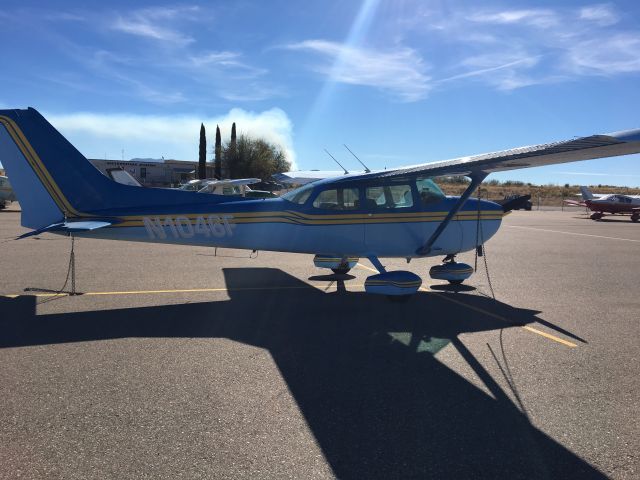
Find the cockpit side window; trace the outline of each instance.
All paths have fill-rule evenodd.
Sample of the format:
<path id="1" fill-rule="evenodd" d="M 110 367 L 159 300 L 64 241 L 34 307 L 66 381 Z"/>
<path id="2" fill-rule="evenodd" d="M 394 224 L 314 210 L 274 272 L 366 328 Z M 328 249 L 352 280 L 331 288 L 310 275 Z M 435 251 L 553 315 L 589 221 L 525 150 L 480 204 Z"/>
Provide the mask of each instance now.
<path id="1" fill-rule="evenodd" d="M 417 189 L 422 205 L 425 205 L 437 203 L 443 200 L 445 196 L 441 189 L 429 178 L 417 178 L 416 183 Z"/>
<path id="2" fill-rule="evenodd" d="M 342 188 L 340 189 L 330 189 L 320 192 L 313 202 L 313 206 L 320 209 L 339 210 L 353 210 L 359 208 L 359 192 L 357 188 Z"/>
<path id="3" fill-rule="evenodd" d="M 366 188 L 366 196 L 367 208 L 371 209 L 382 208 L 409 208 L 413 206 L 413 197 L 410 184 L 397 184 L 395 185 L 374 186 Z"/>

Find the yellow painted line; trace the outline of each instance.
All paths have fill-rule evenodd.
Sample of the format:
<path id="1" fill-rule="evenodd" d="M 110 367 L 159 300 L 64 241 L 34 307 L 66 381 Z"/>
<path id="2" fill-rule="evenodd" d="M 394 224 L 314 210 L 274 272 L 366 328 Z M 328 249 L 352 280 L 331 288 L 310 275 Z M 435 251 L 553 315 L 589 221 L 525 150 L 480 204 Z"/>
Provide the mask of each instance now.
<path id="1" fill-rule="evenodd" d="M 507 323 L 511 323 L 508 319 L 491 312 L 468 304 L 464 302 L 453 299 L 448 295 L 430 291 L 424 287 L 421 287 L 421 290 L 432 293 L 438 297 L 465 307 L 483 314 L 497 319 Z M 577 347 L 576 344 L 556 336 L 534 328 L 529 326 L 520 327 L 528 331 L 539 335 L 556 342 L 572 348 Z"/>
<path id="2" fill-rule="evenodd" d="M 80 296 L 108 296 L 131 295 L 148 295 L 174 293 L 208 293 L 217 292 L 240 291 L 278 290 L 309 289 L 316 288 L 311 285 L 302 285 L 298 286 L 285 286 L 263 287 L 220 288 L 183 289 L 150 290 L 130 291 L 83 292 Z M 40 297 L 60 297 L 71 296 L 67 293 L 39 293 L 31 296 Z M 22 294 L 0 295 L 0 297 L 11 298 L 16 298 L 21 296 L 30 295 L 28 291 Z M 357 287 L 364 288 L 364 284 L 350 284 L 351 287 Z"/>
<path id="3" fill-rule="evenodd" d="M 468 304 L 453 298 L 449 295 L 438 293 L 440 292 L 435 292 L 423 286 L 420 290 L 437 296 L 440 298 L 467 308 L 477 312 L 497 319 L 507 323 L 512 323 L 507 319 L 494 313 Z M 529 326 L 520 327 L 528 331 L 539 335 L 556 342 L 572 348 L 577 347 L 577 344 L 571 342 L 556 336 Z M 378 271 L 360 263 L 356 265 L 368 270 L 378 273 Z"/>
<path id="4" fill-rule="evenodd" d="M 599 238 L 613 240 L 625 241 L 629 242 L 640 243 L 640 240 L 605 236 L 572 232 L 561 231 L 531 227 L 521 226 L 516 226 L 510 225 L 509 228 L 515 228 L 540 231 L 571 235 L 580 236 Z"/>
<path id="5" fill-rule="evenodd" d="M 555 336 L 543 331 L 534 328 L 529 326 L 522 326 L 521 328 L 537 334 L 572 348 L 577 347 L 577 345 L 571 342 Z"/>
<path id="6" fill-rule="evenodd" d="M 124 291 L 90 292 L 85 292 L 80 296 L 84 296 L 135 295 L 147 295 L 171 293 L 206 293 L 231 291 L 254 290 L 267 290 L 290 289 L 300 289 L 313 288 L 309 286 L 289 286 L 285 287 L 252 287 L 228 289 L 226 288 L 214 288 L 192 289 L 178 289 L 156 290 Z M 37 297 L 44 297 L 69 296 L 69 293 L 40 293 L 33 295 Z M 27 291 L 26 293 L 18 295 L 4 295 L 4 297 L 14 298 L 25 295 L 30 295 Z"/>

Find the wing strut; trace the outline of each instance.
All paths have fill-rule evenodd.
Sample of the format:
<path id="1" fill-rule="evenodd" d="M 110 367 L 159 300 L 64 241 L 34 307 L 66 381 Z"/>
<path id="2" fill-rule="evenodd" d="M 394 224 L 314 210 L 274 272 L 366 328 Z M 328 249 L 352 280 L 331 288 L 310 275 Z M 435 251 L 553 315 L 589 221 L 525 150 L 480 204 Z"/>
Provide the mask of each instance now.
<path id="1" fill-rule="evenodd" d="M 447 215 L 424 245 L 415 252 L 422 257 L 429 254 L 433 245 L 457 213 L 482 181 L 487 177 L 488 173 L 483 172 L 475 172 L 469 175 L 471 179 L 471 183 Z"/>

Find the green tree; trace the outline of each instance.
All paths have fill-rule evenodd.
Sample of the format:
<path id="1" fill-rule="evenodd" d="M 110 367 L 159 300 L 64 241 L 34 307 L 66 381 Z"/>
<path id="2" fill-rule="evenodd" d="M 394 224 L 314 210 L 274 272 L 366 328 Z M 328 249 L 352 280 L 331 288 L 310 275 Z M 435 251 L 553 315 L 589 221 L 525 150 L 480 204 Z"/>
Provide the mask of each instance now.
<path id="1" fill-rule="evenodd" d="M 221 167 L 222 157 L 222 153 L 221 136 L 219 127 L 217 124 L 216 129 L 216 133 L 215 148 L 214 152 L 215 154 L 215 158 L 214 169 L 216 178 L 221 179 L 222 177 L 222 171 Z"/>
<path id="2" fill-rule="evenodd" d="M 225 146 L 224 153 L 224 157 L 228 159 L 232 159 L 233 165 L 229 178 L 239 178 L 256 177 L 264 180 L 268 179 L 274 174 L 290 170 L 291 166 L 290 162 L 286 159 L 286 154 L 280 146 L 270 143 L 263 139 L 254 139 L 246 135 L 241 134 L 236 140 L 236 142 L 231 142 Z"/>
<path id="3" fill-rule="evenodd" d="M 237 176 L 236 172 L 237 162 L 237 146 L 236 129 L 236 125 L 233 121 L 231 132 L 231 139 L 227 149 L 225 153 L 226 174 L 228 178 L 242 178 Z"/>
<path id="4" fill-rule="evenodd" d="M 200 134 L 199 149 L 198 175 L 198 179 L 206 179 L 206 137 L 205 128 L 203 124 L 201 124 Z"/>

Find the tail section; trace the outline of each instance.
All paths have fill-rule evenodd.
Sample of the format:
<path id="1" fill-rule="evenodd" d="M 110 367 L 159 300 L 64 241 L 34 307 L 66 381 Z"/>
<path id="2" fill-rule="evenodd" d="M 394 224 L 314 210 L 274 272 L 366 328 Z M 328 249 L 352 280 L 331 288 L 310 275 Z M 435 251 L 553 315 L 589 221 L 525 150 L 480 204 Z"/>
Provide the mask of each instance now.
<path id="1" fill-rule="evenodd" d="M 109 189 L 109 180 L 90 164 L 84 156 L 77 150 L 34 109 L 30 108 L 26 110 L 0 110 L 0 158 L 4 165 L 22 207 L 22 226 L 37 229 L 67 219 L 88 216 L 80 212 L 93 209 L 101 204 Z"/>
<path id="2" fill-rule="evenodd" d="M 0 111 L 0 159 L 11 180 L 13 188 L 20 201 L 22 212 L 22 225 L 31 228 L 39 228 L 64 219 L 63 205 L 57 192 L 53 189 L 41 167 L 35 162 L 32 151 L 21 130 L 7 113 L 13 112 Z"/>
<path id="3" fill-rule="evenodd" d="M 590 190 L 585 186 L 580 186 L 580 188 L 582 195 L 583 200 L 590 200 L 594 198 L 594 197 Z"/>
<path id="4" fill-rule="evenodd" d="M 103 175 L 34 108 L 23 110 L 0 110 L 0 160 L 5 168 L 22 207 L 22 225 L 34 229 L 39 229 L 69 220 L 76 221 L 122 215 L 123 210 L 129 215 L 163 207 L 169 207 L 187 204 L 217 203 L 229 201 L 228 197 L 162 189 L 146 189 L 117 183 Z"/>

